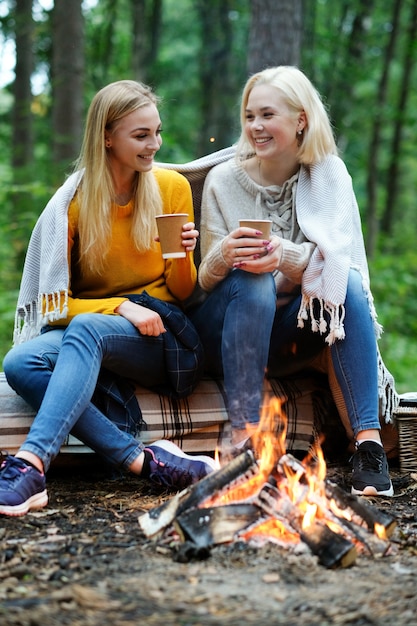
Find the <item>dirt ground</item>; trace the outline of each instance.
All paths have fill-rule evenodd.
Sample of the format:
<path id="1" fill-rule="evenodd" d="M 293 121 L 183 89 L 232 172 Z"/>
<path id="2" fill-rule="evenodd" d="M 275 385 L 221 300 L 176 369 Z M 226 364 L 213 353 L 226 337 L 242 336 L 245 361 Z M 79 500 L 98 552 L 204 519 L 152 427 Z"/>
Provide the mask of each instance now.
<path id="1" fill-rule="evenodd" d="M 327 570 L 308 552 L 295 554 L 271 544 L 258 549 L 241 543 L 214 547 L 205 559 L 179 563 L 177 551 L 146 539 L 138 523 L 139 515 L 163 502 L 170 496 L 152 491 L 148 484 L 129 476 L 112 476 L 96 463 L 84 463 L 53 468 L 48 477 L 49 506 L 45 509 L 20 518 L 0 517 L 0 624 L 26 626 L 84 625 L 105 626 L 151 625 L 178 626 L 217 625 L 239 626 L 244 624 L 296 626 L 300 625 L 403 626 L 416 624 L 417 530 L 417 477 L 391 468 L 396 497 L 375 499 L 371 502 L 396 517 L 399 524 L 391 540 L 390 555 L 378 558 L 360 554 L 353 567 Z M 344 467 L 329 467 L 328 478 L 349 489 L 349 470 Z"/>

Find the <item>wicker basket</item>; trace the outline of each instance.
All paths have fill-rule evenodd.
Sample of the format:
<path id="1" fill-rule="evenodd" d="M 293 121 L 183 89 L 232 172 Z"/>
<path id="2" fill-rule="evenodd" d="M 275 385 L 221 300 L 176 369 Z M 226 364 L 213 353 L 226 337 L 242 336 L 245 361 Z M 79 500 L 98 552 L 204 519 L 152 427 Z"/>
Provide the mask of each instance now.
<path id="1" fill-rule="evenodd" d="M 401 471 L 413 472 L 417 472 L 417 392 L 403 394 L 400 398 L 400 402 L 394 413 L 394 419 L 398 428 L 399 442 L 399 459 Z"/>

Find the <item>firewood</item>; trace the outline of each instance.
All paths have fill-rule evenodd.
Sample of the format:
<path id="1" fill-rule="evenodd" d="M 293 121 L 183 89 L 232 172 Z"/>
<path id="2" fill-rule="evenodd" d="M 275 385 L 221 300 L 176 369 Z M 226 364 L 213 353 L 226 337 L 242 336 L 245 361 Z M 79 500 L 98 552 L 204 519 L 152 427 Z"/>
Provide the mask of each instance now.
<path id="1" fill-rule="evenodd" d="M 331 530 L 326 524 L 317 521 L 310 524 L 307 528 L 300 531 L 300 538 L 307 544 L 311 550 L 318 558 L 319 563 L 328 568 L 332 568 L 341 567 L 345 568 L 351 566 L 355 561 L 357 557 L 357 551 L 355 546 L 347 539 L 343 536 Z"/>
<path id="2" fill-rule="evenodd" d="M 327 568 L 348 567 L 355 562 L 357 555 L 356 547 L 350 540 L 342 535 L 331 530 L 324 522 L 314 521 L 306 528 L 302 528 L 302 511 L 292 503 L 289 497 L 270 484 L 265 484 L 259 493 L 256 502 L 265 512 L 290 525 L 291 528 L 299 534 L 301 539 L 318 558 L 319 562 Z"/>
<path id="3" fill-rule="evenodd" d="M 358 496 L 354 494 L 347 493 L 339 486 L 325 478 L 324 483 L 324 487 L 327 497 L 334 500 L 339 508 L 348 512 L 350 519 L 358 526 L 366 525 L 369 531 L 374 533 L 376 524 L 384 529 L 386 538 L 390 537 L 394 531 L 397 525 L 395 518 L 387 513 L 379 509 Z M 302 463 L 289 454 L 281 456 L 278 468 L 285 475 L 284 468 L 290 469 L 293 473 L 302 477 L 306 470 Z M 372 543 L 372 539 L 368 538 L 368 542 Z M 381 545 L 378 552 L 383 549 Z"/>
<path id="4" fill-rule="evenodd" d="M 208 547 L 219 544 L 231 542 L 235 539 L 236 533 L 254 523 L 260 519 L 262 515 L 261 509 L 253 504 L 249 503 L 237 503 L 220 506 L 196 508 L 187 511 L 176 517 L 174 522 L 175 528 L 179 531 L 183 541 L 190 540 L 200 547 Z"/>
<path id="5" fill-rule="evenodd" d="M 372 505 L 364 501 L 356 495 L 347 493 L 339 486 L 327 480 L 325 484 L 326 493 L 329 498 L 333 498 L 340 509 L 349 510 L 352 519 L 357 525 L 365 524 L 371 532 L 375 532 L 375 525 L 377 524 L 384 528 L 387 539 L 391 536 L 397 526 L 397 522 L 394 517 Z"/>
<path id="6" fill-rule="evenodd" d="M 183 490 L 161 505 L 140 516 L 138 520 L 140 526 L 147 537 L 155 536 L 172 523 L 175 518 L 185 511 L 201 504 L 215 493 L 220 493 L 227 487 L 234 484 L 238 480 L 244 479 L 248 472 L 256 473 L 258 468 L 256 461 L 252 452 L 249 449 L 215 472 L 208 474 L 205 478 Z"/>

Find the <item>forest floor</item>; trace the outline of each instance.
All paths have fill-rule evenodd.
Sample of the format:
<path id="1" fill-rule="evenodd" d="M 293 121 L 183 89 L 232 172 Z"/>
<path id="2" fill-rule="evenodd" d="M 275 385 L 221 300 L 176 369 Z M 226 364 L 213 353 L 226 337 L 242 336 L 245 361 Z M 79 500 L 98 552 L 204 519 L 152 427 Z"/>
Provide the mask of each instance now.
<path id="1" fill-rule="evenodd" d="M 49 626 L 62 625 L 121 626 L 145 625 L 184 626 L 213 625 L 240 626 L 244 624 L 293 626 L 297 625 L 403 626 L 416 624 L 417 537 L 417 476 L 392 469 L 395 497 L 370 500 L 374 505 L 396 517 L 398 525 L 392 537 L 389 554 L 378 559 L 362 553 L 351 567 L 327 570 L 309 552 L 293 553 L 270 543 L 258 549 L 240 542 L 214 547 L 203 561 L 178 562 L 172 548 L 147 540 L 138 523 L 138 517 L 169 498 L 169 494 L 158 494 L 145 483 L 132 477 L 110 478 L 103 468 L 83 463 L 53 469 L 48 476 L 49 505 L 44 509 L 20 518 L 0 517 L 0 623 L 4 626 Z M 342 467 L 328 468 L 328 478 L 349 489 L 349 469 Z"/>

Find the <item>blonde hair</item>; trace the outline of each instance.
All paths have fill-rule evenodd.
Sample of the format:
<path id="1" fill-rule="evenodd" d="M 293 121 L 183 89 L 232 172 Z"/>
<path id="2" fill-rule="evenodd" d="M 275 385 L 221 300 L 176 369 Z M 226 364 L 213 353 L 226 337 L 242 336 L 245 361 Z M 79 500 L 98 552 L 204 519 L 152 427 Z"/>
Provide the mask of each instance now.
<path id="1" fill-rule="evenodd" d="M 255 74 L 249 78 L 242 92 L 241 105 L 241 135 L 237 145 L 237 155 L 238 159 L 244 159 L 254 154 L 253 148 L 248 141 L 244 130 L 246 122 L 246 112 L 249 96 L 253 88 L 258 85 L 270 85 L 278 90 L 289 110 L 295 117 L 304 111 L 306 118 L 306 126 L 303 132 L 297 157 L 301 164 L 310 165 L 321 161 L 329 154 L 337 154 L 337 148 L 328 114 L 318 92 L 303 72 L 294 66 L 279 66 L 266 69 Z"/>
<path id="2" fill-rule="evenodd" d="M 79 215 L 79 245 L 81 270 L 88 267 L 99 272 L 103 269 L 104 260 L 108 249 L 112 223 L 112 207 L 115 197 L 115 190 L 105 144 L 105 131 L 113 130 L 119 121 L 127 115 L 138 109 L 152 104 L 157 105 L 158 99 L 149 86 L 131 80 L 122 80 L 107 85 L 95 95 L 89 107 L 80 155 L 76 163 L 75 170 L 84 169 L 83 177 L 78 191 Z M 133 209 L 132 238 L 138 251 L 146 251 L 154 245 L 155 227 L 155 215 L 162 213 L 162 202 L 159 187 L 152 172 L 141 172 L 137 174 L 135 187 L 133 191 Z"/>

